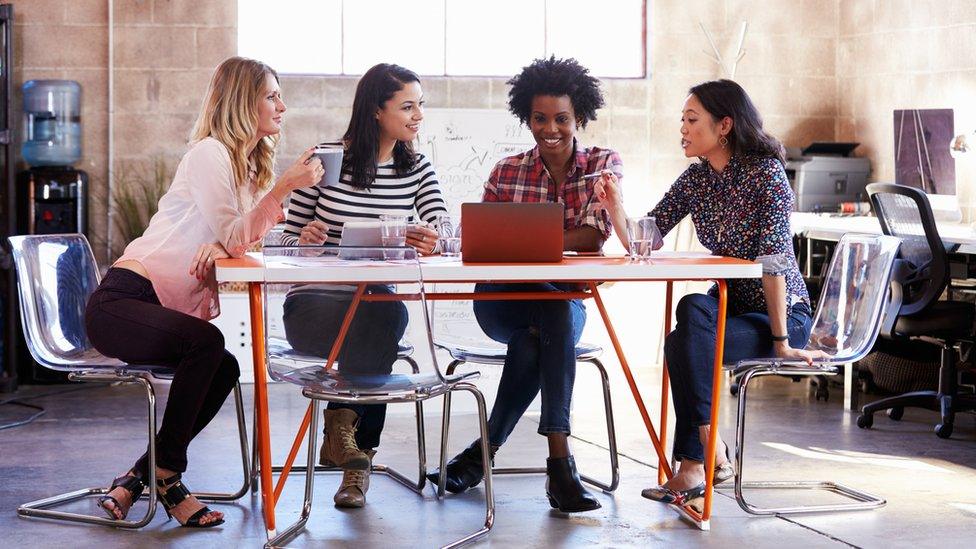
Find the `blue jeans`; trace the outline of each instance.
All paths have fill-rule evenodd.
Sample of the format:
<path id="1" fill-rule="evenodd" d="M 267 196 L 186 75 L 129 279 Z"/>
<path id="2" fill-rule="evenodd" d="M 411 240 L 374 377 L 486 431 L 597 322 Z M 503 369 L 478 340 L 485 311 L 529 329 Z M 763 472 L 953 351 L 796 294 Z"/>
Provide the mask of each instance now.
<path id="1" fill-rule="evenodd" d="M 676 419 L 673 453 L 675 460 L 687 459 L 704 462 L 704 451 L 697 428 L 710 423 L 711 398 L 718 311 L 718 298 L 702 294 L 690 294 L 680 299 L 676 311 L 676 327 L 666 338 L 664 351 L 667 364 Z M 760 358 L 773 356 L 769 318 L 767 314 L 755 312 L 726 318 L 725 344 L 723 360 L 727 364 L 748 358 Z M 787 327 L 790 346 L 801 349 L 807 342 L 812 327 L 811 310 L 806 303 L 800 302 L 788 308 Z"/>
<path id="2" fill-rule="evenodd" d="M 514 429 L 517 423 L 540 390 L 542 394 L 542 409 L 538 433 L 570 433 L 570 405 L 575 377 L 576 365 L 575 348 L 585 323 L 586 312 L 581 300 L 493 301 L 474 301 L 475 316 L 482 330 L 492 339 L 507 345 L 507 353 L 497 396 L 488 421 L 489 443 L 495 446 L 501 446 Z M 497 284 L 481 283 L 476 285 L 475 292 L 547 292 L 564 291 L 560 286 L 548 283 Z"/>
<path id="3" fill-rule="evenodd" d="M 344 373 L 389 375 L 397 358 L 399 342 L 407 327 L 408 315 L 405 305 L 400 302 L 360 302 L 337 358 L 338 370 Z M 283 322 L 287 339 L 292 348 L 301 353 L 326 358 L 331 350 L 351 301 L 353 294 L 300 292 L 286 296 L 283 308 Z M 380 436 L 385 423 L 386 404 L 369 405 L 329 402 L 328 409 L 353 409 L 361 419 L 356 432 L 356 444 L 362 449 L 372 449 L 379 446 Z M 369 285 L 366 292 L 390 294 L 392 290 L 382 285 Z"/>

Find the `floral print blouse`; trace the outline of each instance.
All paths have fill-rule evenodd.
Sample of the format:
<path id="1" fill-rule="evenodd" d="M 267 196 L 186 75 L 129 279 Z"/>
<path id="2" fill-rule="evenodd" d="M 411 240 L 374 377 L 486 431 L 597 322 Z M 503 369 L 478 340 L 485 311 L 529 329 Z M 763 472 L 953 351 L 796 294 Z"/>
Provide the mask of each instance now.
<path id="1" fill-rule="evenodd" d="M 792 243 L 790 216 L 793 209 L 794 197 L 783 167 L 777 159 L 733 156 L 719 175 L 705 161 L 690 166 L 673 184 L 661 200 L 648 215 L 654 216 L 661 234 L 665 235 L 690 213 L 700 242 L 714 254 L 762 262 L 764 274 L 784 275 L 786 279 L 787 307 L 801 301 L 809 303 L 809 296 L 798 266 Z M 767 308 L 760 278 L 729 280 L 729 314 L 736 315 L 756 312 L 767 313 Z"/>

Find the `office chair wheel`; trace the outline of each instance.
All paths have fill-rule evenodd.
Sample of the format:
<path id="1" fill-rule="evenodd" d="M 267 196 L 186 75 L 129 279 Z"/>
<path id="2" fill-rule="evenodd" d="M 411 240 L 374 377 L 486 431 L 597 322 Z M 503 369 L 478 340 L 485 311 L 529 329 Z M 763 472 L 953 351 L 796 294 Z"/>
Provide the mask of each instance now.
<path id="1" fill-rule="evenodd" d="M 731 383 L 729 387 L 729 391 L 732 396 L 737 396 L 739 393 L 739 384 L 737 383 Z"/>
<path id="2" fill-rule="evenodd" d="M 815 393 L 815 398 L 818 402 L 822 398 L 824 402 L 828 402 L 829 398 L 829 390 L 824 386 L 817 386 Z"/>
<path id="3" fill-rule="evenodd" d="M 893 407 L 888 410 L 887 414 L 890 419 L 894 421 L 899 421 L 903 418 L 904 408 L 902 407 Z"/>
<path id="4" fill-rule="evenodd" d="M 873 424 L 873 414 L 867 414 L 863 413 L 858 416 L 857 421 L 857 427 L 864 429 L 870 429 Z"/>
<path id="5" fill-rule="evenodd" d="M 935 426 L 935 432 L 938 437 L 943 439 L 947 439 L 951 437 L 953 429 L 953 423 L 941 423 Z"/>

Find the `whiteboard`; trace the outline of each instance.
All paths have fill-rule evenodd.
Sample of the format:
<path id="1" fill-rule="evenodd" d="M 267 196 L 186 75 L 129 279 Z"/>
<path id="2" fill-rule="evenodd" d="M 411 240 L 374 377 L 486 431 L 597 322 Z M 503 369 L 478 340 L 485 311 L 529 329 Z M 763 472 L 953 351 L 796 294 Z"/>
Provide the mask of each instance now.
<path id="1" fill-rule="evenodd" d="M 418 138 L 419 144 L 418 150 L 430 159 L 435 169 L 450 215 L 460 216 L 461 202 L 481 202 L 484 184 L 494 165 L 503 158 L 529 150 L 535 146 L 535 142 L 529 130 L 506 110 L 478 109 L 426 109 Z"/>

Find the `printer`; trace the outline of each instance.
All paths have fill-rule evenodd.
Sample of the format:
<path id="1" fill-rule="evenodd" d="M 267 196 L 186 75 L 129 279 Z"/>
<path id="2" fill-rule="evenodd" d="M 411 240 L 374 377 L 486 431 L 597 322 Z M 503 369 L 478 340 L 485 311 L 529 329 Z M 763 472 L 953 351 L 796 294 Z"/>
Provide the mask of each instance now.
<path id="1" fill-rule="evenodd" d="M 796 211 L 805 212 L 837 212 L 842 202 L 863 202 L 868 200 L 865 189 L 870 168 L 870 159 L 849 156 L 859 143 L 814 142 L 805 148 L 787 148 L 786 173 L 796 198 Z"/>

